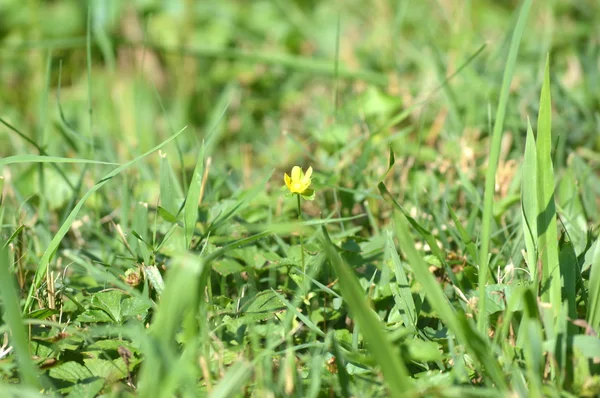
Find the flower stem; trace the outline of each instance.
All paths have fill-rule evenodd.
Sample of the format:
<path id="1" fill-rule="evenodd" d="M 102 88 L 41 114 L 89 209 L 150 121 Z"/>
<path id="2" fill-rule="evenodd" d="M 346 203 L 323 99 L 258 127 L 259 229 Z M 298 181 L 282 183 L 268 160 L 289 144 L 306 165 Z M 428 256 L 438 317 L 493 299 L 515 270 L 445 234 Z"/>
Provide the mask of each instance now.
<path id="1" fill-rule="evenodd" d="M 302 268 L 305 275 L 306 275 L 306 270 L 304 256 L 304 245 L 302 233 L 300 233 L 301 257 Z M 301 199 L 301 195 L 297 194 L 296 193 L 297 199 L 298 218 L 301 222 L 303 218 L 302 216 Z"/>

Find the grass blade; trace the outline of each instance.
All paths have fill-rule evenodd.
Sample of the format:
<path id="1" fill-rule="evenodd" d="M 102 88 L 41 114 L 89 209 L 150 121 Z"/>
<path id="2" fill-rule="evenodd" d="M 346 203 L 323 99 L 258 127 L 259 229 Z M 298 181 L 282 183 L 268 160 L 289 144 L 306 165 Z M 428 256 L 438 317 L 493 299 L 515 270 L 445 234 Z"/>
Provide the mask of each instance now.
<path id="1" fill-rule="evenodd" d="M 426 263 L 415 248 L 415 243 L 409 232 L 408 221 L 403 213 L 395 212 L 394 217 L 395 229 L 400 248 L 404 253 L 413 271 L 415 278 L 423 287 L 429 302 L 443 322 L 458 339 L 460 343 L 464 345 L 484 367 L 490 378 L 499 389 L 506 390 L 506 383 L 501 368 L 494 357 L 488 341 L 482 337 L 480 333 L 472 329 L 464 314 L 457 312 L 450 304 L 442 289 L 430 272 Z"/>
<path id="2" fill-rule="evenodd" d="M 399 311 L 401 311 L 401 316 L 406 326 L 416 326 L 417 317 L 415 304 L 411 293 L 410 288 L 406 274 L 403 268 L 393 240 L 391 232 L 387 230 L 386 243 L 386 258 L 391 261 L 396 278 L 396 283 L 391 285 L 392 292 L 394 293 L 394 298 Z"/>
<path id="3" fill-rule="evenodd" d="M 20 315 L 19 302 L 17 291 L 14 285 L 14 279 L 9 270 L 10 264 L 9 247 L 2 242 L 0 246 L 0 293 L 3 303 L 3 317 L 11 332 L 11 343 L 15 351 L 19 364 L 19 371 L 21 376 L 21 380 L 24 386 L 34 387 L 39 389 L 41 386 L 38 373 L 30 357 L 29 350 L 29 346 L 26 332 Z"/>
<path id="4" fill-rule="evenodd" d="M 225 398 L 233 396 L 239 393 L 244 384 L 252 374 L 252 369 L 251 364 L 245 361 L 241 361 L 232 366 L 209 396 L 211 398 Z"/>
<path id="5" fill-rule="evenodd" d="M 183 213 L 184 215 L 184 232 L 186 248 L 190 247 L 198 215 L 198 204 L 202 182 L 202 177 L 204 170 L 204 162 L 205 148 L 203 144 L 197 159 L 192 178 L 185 201 Z"/>
<path id="6" fill-rule="evenodd" d="M 44 156 L 36 155 L 25 154 L 21 155 L 10 156 L 0 159 L 0 166 L 5 165 L 24 163 L 62 163 L 85 164 L 95 164 L 102 165 L 119 166 L 119 164 L 110 162 L 99 161 L 84 159 L 70 158 L 50 156 Z"/>
<path id="7" fill-rule="evenodd" d="M 522 213 L 524 240 L 527 253 L 527 264 L 530 274 L 531 281 L 537 281 L 537 212 L 537 161 L 534 137 L 530 122 L 528 121 L 527 134 L 523 166 L 521 174 L 521 191 Z"/>
<path id="8" fill-rule="evenodd" d="M 485 182 L 484 201 L 481 235 L 481 243 L 479 263 L 479 277 L 478 281 L 480 294 L 479 301 L 479 309 L 478 328 L 481 333 L 485 333 L 487 326 L 487 315 L 485 307 L 485 286 L 488 280 L 488 257 L 492 230 L 493 207 L 496 174 L 500 154 L 503 128 L 511 82 L 514 72 L 519 47 L 531 5 L 532 0 L 525 0 L 522 5 L 512 38 L 507 61 L 504 72 L 500 95 L 493 131 Z"/>
<path id="9" fill-rule="evenodd" d="M 597 240 L 593 248 L 592 261 L 590 273 L 588 293 L 588 307 L 586 317 L 587 321 L 593 329 L 597 331 L 600 330 L 600 239 Z"/>
<path id="10" fill-rule="evenodd" d="M 550 302 L 556 315 L 560 311 L 561 299 L 561 279 L 558 255 L 556 213 L 554 198 L 555 185 L 552 161 L 551 112 L 551 101 L 549 67 L 549 56 L 546 61 L 544 80 L 540 96 L 540 106 L 537 127 L 537 175 L 538 179 L 537 184 L 538 205 L 537 224 L 539 242 L 538 247 L 542 264 L 542 299 L 546 302 Z"/>
<path id="11" fill-rule="evenodd" d="M 326 254 L 338 278 L 342 295 L 358 324 L 370 351 L 380 367 L 386 384 L 390 392 L 394 394 L 408 394 L 413 388 L 405 365 L 399 358 L 398 351 L 390 342 L 381 325 L 380 320 L 366 302 L 363 291 L 352 269 L 339 255 L 329 239 L 326 229 L 322 227 L 325 237 L 322 242 Z"/>

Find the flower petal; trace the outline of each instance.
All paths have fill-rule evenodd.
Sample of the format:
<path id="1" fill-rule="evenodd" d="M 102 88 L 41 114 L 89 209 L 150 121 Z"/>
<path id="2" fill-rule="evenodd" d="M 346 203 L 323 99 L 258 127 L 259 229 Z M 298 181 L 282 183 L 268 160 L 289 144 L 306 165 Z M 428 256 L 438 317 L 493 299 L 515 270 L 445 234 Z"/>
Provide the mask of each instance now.
<path id="1" fill-rule="evenodd" d="M 292 181 L 297 181 L 301 179 L 302 177 L 302 169 L 298 166 L 294 166 L 292 169 L 291 173 L 291 177 Z"/>
<path id="2" fill-rule="evenodd" d="M 284 173 L 284 180 L 286 185 L 288 189 L 292 189 L 290 187 L 291 181 L 290 176 L 287 175 L 287 173 Z"/>
<path id="3" fill-rule="evenodd" d="M 304 176 L 304 181 L 306 181 L 310 182 L 311 176 L 313 171 L 312 167 L 309 167 L 306 172 Z"/>

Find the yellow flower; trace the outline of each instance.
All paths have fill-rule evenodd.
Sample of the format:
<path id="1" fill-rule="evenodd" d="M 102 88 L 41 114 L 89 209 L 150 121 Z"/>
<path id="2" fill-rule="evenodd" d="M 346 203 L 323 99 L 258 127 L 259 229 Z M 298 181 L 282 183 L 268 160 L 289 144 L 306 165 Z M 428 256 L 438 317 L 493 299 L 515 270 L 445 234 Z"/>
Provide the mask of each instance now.
<path id="1" fill-rule="evenodd" d="M 311 184 L 312 167 L 307 168 L 306 175 L 299 166 L 293 166 L 291 173 L 291 178 L 286 172 L 284 175 L 284 180 L 287 187 L 291 193 L 299 194 L 305 196 L 310 196 L 313 192 L 309 188 Z"/>

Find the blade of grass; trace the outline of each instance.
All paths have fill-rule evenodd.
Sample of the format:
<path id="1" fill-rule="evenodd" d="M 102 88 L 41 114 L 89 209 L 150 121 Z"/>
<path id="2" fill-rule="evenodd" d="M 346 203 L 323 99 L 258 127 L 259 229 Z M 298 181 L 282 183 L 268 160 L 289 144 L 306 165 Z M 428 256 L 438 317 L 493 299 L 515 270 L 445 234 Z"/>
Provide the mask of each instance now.
<path id="1" fill-rule="evenodd" d="M 538 312 L 536 298 L 530 289 L 524 291 L 523 298 L 525 305 L 525 316 L 521 323 L 519 334 L 524 333 L 523 343 L 522 347 L 524 351 L 525 361 L 527 372 L 529 388 L 528 396 L 535 397 L 539 397 L 543 396 L 542 391 L 543 369 L 543 360 L 544 358 L 542 350 L 543 334 L 540 321 L 537 316 Z"/>
<path id="2" fill-rule="evenodd" d="M 600 330 L 600 239 L 597 239 L 595 245 L 593 246 L 592 261 L 590 272 L 588 292 L 588 306 L 586 316 L 587 321 L 593 329 L 597 331 Z"/>
<path id="3" fill-rule="evenodd" d="M 521 173 L 521 205 L 525 246 L 527 253 L 527 264 L 530 274 L 531 281 L 537 282 L 537 258 L 538 254 L 537 247 L 537 174 L 537 164 L 535 142 L 531 125 L 528 119 L 526 144 L 525 147 L 524 161 Z"/>
<path id="4" fill-rule="evenodd" d="M 489 375 L 489 379 L 501 390 L 506 390 L 507 386 L 500 366 L 494 356 L 488 340 L 472 328 L 465 315 L 456 311 L 450 304 L 441 287 L 431 273 L 427 264 L 415 248 L 415 243 L 409 232 L 408 220 L 402 212 L 394 212 L 394 226 L 400 249 L 405 255 L 413 271 L 416 280 L 422 285 L 428 301 L 443 322 L 474 357 L 478 361 L 483 365 L 483 371 Z"/>
<path id="5" fill-rule="evenodd" d="M 391 231 L 386 231 L 386 255 L 385 257 L 391 260 L 393 268 L 396 278 L 396 282 L 391 287 L 398 309 L 404 322 L 405 326 L 416 326 L 417 317 L 415 304 L 411 293 L 409 283 L 405 272 L 403 268 L 393 240 Z"/>
<path id="6" fill-rule="evenodd" d="M 287 308 L 307 326 L 310 330 L 314 332 L 320 336 L 325 337 L 325 333 L 306 316 L 301 313 L 292 303 L 285 299 L 285 297 L 278 293 L 273 289 L 271 289 L 272 291 L 279 300 L 284 303 Z"/>
<path id="7" fill-rule="evenodd" d="M 472 261 L 477 261 L 478 257 L 477 250 L 475 243 L 472 237 L 462 224 L 454 211 L 448 202 L 447 207 L 450 215 L 458 231 L 460 238 L 462 242 L 466 247 L 467 251 L 471 257 Z"/>
<path id="8" fill-rule="evenodd" d="M 119 163 L 108 162 L 84 159 L 68 158 L 51 156 L 29 155 L 25 154 L 23 155 L 16 155 L 7 157 L 0 159 L 0 166 L 5 165 L 25 163 L 61 163 L 84 164 L 96 164 L 101 165 L 120 166 Z"/>
<path id="9" fill-rule="evenodd" d="M 161 152 L 160 155 L 161 159 L 160 164 L 159 180 L 160 192 L 160 197 L 161 207 L 168 211 L 171 215 L 175 215 L 179 212 L 180 205 L 179 201 L 182 196 L 181 189 L 175 177 L 175 174 L 169 161 L 166 153 Z"/>
<path id="10" fill-rule="evenodd" d="M 370 351 L 380 367 L 383 374 L 384 381 L 388 387 L 390 393 L 396 396 L 402 393 L 409 397 L 413 387 L 404 363 L 400 359 L 397 349 L 392 345 L 382 327 L 381 322 L 367 303 L 364 293 L 351 267 L 337 253 L 324 226 L 322 228 L 323 233 L 322 244 L 329 260 L 339 279 L 339 284 L 342 295 L 361 330 Z"/>
<path id="11" fill-rule="evenodd" d="M 409 222 L 425 240 L 429 246 L 432 252 L 439 260 L 444 267 L 446 273 L 454 285 L 460 286 L 455 274 L 452 271 L 447 262 L 444 252 L 439 248 L 437 240 L 432 233 L 421 226 L 398 202 L 389 191 L 383 182 L 379 182 L 378 187 L 382 196 L 390 201 L 394 205 L 396 209 L 400 210 Z"/>
<path id="12" fill-rule="evenodd" d="M 479 274 L 478 282 L 480 295 L 478 303 L 478 328 L 482 334 L 486 332 L 488 321 L 485 306 L 486 301 L 485 292 L 485 286 L 488 280 L 488 259 L 492 228 L 494 193 L 496 172 L 498 167 L 504 122 L 512 78 L 514 72 L 519 46 L 522 38 L 532 1 L 526 0 L 522 4 L 512 38 L 503 78 L 492 137 L 485 182 L 484 201 L 484 208 L 482 217 L 481 242 L 479 264 Z"/>
<path id="13" fill-rule="evenodd" d="M 537 229 L 539 242 L 538 247 L 542 264 L 542 300 L 551 304 L 556 315 L 560 311 L 561 299 L 561 279 L 559 263 L 556 212 L 554 198 L 555 185 L 552 161 L 551 112 L 550 78 L 549 65 L 549 55 L 546 60 L 544 80 L 540 96 L 540 104 L 537 127 L 536 153 L 537 157 L 537 196 L 538 201 L 537 222 Z"/>
<path id="14" fill-rule="evenodd" d="M 41 282 L 45 279 L 49 264 L 51 258 L 59 247 L 60 243 L 70 228 L 87 199 L 114 177 L 140 160 L 163 147 L 180 135 L 186 129 L 184 128 L 177 133 L 150 150 L 117 168 L 105 175 L 102 179 L 86 192 L 86 193 L 73 209 L 65 221 L 59 229 L 44 252 L 38 264 L 33 282 L 30 288 L 23 311 L 27 313 L 30 311 L 35 291 L 40 286 Z"/>
<path id="15" fill-rule="evenodd" d="M 211 398 L 226 398 L 238 395 L 243 386 L 252 374 L 252 368 L 251 364 L 245 361 L 241 361 L 234 364 L 225 375 L 209 396 Z"/>
<path id="16" fill-rule="evenodd" d="M 138 394 L 143 397 L 150 396 L 171 396 L 171 394 L 164 395 L 164 389 L 173 389 L 172 385 L 163 385 L 161 380 L 168 379 L 172 381 L 173 373 L 180 371 L 169 365 L 178 362 L 177 356 L 179 349 L 176 340 L 176 336 L 186 315 L 190 310 L 196 315 L 200 293 L 204 289 L 200 276 L 205 265 L 197 256 L 189 254 L 173 259 L 173 267 L 169 272 L 162 298 L 150 329 L 151 335 L 149 344 L 145 347 L 146 359 L 140 371 Z"/>
<path id="17" fill-rule="evenodd" d="M 198 215 L 198 204 L 202 182 L 202 178 L 204 170 L 204 163 L 205 147 L 203 143 L 200 152 L 199 152 L 186 198 L 183 211 L 184 217 L 184 227 L 186 248 L 190 248 Z"/>
<path id="18" fill-rule="evenodd" d="M 10 259 L 8 246 L 3 243 L 0 246 L 0 293 L 3 303 L 3 317 L 10 329 L 11 333 L 11 344 L 15 351 L 18 362 L 18 367 L 21 378 L 21 383 L 25 386 L 41 389 L 41 384 L 38 372 L 30 357 L 27 335 L 21 318 L 17 291 L 14 283 L 14 279 L 10 272 Z"/>

